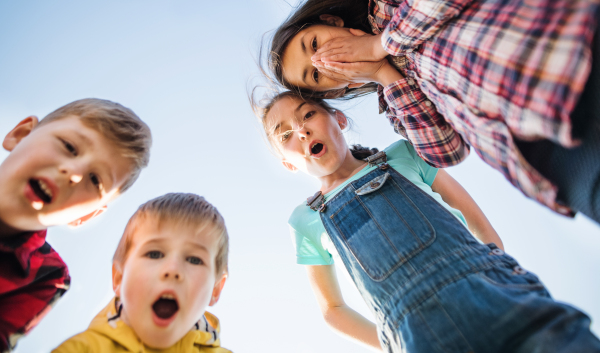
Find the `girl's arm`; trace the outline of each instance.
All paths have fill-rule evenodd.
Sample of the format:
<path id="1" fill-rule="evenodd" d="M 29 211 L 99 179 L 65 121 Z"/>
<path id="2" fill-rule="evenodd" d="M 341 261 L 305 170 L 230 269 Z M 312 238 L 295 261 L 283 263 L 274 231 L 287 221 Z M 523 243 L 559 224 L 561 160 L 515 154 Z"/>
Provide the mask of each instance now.
<path id="1" fill-rule="evenodd" d="M 398 0 L 384 0 L 382 1 L 398 8 L 394 10 L 394 15 L 382 33 L 381 44 L 387 53 L 394 56 L 402 56 L 411 51 L 436 34 L 446 23 L 459 15 L 474 0 L 416 0 L 412 1 Z"/>
<path id="2" fill-rule="evenodd" d="M 310 283 L 326 323 L 333 329 L 343 335 L 376 351 L 382 351 L 380 343 L 377 334 L 376 325 L 359 314 L 345 304 L 340 290 L 335 271 L 334 265 L 316 265 L 312 266 L 306 266 Z"/>
<path id="3" fill-rule="evenodd" d="M 440 195 L 445 202 L 452 207 L 459 210 L 464 216 L 467 222 L 469 228 L 474 235 L 484 243 L 495 243 L 499 248 L 504 249 L 502 241 L 482 211 L 464 188 L 444 170 L 440 168 L 431 186 L 432 190 Z"/>

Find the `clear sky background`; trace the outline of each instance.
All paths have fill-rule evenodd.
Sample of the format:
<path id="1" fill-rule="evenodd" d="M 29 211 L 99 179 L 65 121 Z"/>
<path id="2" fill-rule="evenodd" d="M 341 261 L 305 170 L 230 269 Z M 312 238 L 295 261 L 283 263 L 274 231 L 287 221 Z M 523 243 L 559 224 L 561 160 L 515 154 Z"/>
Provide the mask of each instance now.
<path id="1" fill-rule="evenodd" d="M 72 335 L 84 330 L 100 309 L 112 298 L 111 259 L 127 220 L 141 203 L 168 192 L 191 192 L 203 195 L 224 214 L 231 238 L 230 275 L 219 303 L 211 309 L 222 321 L 222 345 L 237 352 L 363 352 L 367 351 L 330 331 L 322 319 L 302 266 L 297 265 L 286 221 L 293 208 L 319 189 L 318 182 L 304 175 L 288 173 L 269 152 L 247 101 L 247 81 L 257 74 L 255 59 L 261 36 L 281 23 L 293 8 L 283 0 L 264 0 L 219 2 L 197 1 L 74 1 L 59 0 L 53 1 L 0 1 L 0 132 L 3 136 L 22 119 L 32 114 L 42 117 L 62 105 L 80 98 L 95 97 L 117 101 L 134 110 L 152 129 L 154 140 L 150 165 L 132 189 L 110 205 L 108 212 L 78 230 L 60 226 L 49 231 L 48 240 L 69 266 L 73 286 L 33 333 L 20 341 L 17 353 L 47 352 Z M 600 334 L 600 227 L 581 215 L 573 220 L 557 215 L 525 197 L 473 153 L 464 164 L 447 170 L 470 192 L 487 215 L 502 238 L 507 251 L 542 279 L 556 299 L 578 306 L 593 318 L 593 331 Z M 349 142 L 384 148 L 398 138 L 383 115 L 378 115 L 376 97 L 372 97 L 340 106 L 355 122 L 354 130 L 348 134 Z M 346 302 L 369 317 L 369 313 L 355 289 L 340 275 Z M 2 150 L 0 160 L 7 155 Z"/>

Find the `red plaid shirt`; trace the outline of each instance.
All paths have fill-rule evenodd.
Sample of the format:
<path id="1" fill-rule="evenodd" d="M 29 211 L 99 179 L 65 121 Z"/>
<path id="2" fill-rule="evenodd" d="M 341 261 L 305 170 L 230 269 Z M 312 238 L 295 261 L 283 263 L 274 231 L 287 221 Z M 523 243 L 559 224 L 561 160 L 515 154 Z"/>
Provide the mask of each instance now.
<path id="1" fill-rule="evenodd" d="M 14 348 L 18 339 L 39 323 L 42 318 L 48 313 L 52 306 L 68 289 L 70 279 L 66 265 L 59 256 L 45 240 L 46 230 L 35 232 L 25 233 L 7 238 L 0 238 L 0 352 L 9 351 Z"/>
<path id="2" fill-rule="evenodd" d="M 407 77 L 379 91 L 391 122 L 399 133 L 405 127 L 406 135 L 422 158 L 436 167 L 446 167 L 459 163 L 467 154 L 463 141 L 453 135 L 459 135 L 470 144 L 484 161 L 499 171 L 526 195 L 562 214 L 573 215 L 572 211 L 556 202 L 557 188 L 528 164 L 514 144 L 513 136 L 525 140 L 547 139 L 567 147 L 577 146 L 578 142 L 572 138 L 570 116 L 585 85 L 591 66 L 591 44 L 596 26 L 599 0 L 479 0 L 370 0 L 369 19 L 376 33 L 383 31 L 382 44 L 388 53 L 404 60 L 402 71 Z M 430 106 L 431 101 L 438 111 Z"/>

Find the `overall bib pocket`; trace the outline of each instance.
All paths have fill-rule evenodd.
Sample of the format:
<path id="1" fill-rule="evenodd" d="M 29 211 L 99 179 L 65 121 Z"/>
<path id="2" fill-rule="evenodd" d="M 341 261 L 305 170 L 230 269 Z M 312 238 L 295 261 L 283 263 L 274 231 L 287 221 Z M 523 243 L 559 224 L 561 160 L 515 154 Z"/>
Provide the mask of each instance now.
<path id="1" fill-rule="evenodd" d="M 355 196 L 329 217 L 344 241 L 364 271 L 372 280 L 380 281 L 386 278 L 410 258 L 414 256 L 432 243 L 436 237 L 434 228 L 424 214 L 403 189 L 404 183 L 408 183 L 400 179 L 396 180 L 393 174 L 387 173 L 377 175 L 354 191 Z"/>

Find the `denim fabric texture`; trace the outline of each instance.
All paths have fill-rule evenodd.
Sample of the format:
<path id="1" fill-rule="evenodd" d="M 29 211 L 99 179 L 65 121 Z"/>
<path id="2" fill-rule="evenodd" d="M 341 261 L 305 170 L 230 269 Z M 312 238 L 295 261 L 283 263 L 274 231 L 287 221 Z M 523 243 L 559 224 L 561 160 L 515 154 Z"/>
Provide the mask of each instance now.
<path id="1" fill-rule="evenodd" d="M 600 341 L 589 331 L 590 319 L 575 308 L 554 301 L 535 275 L 522 269 L 516 261 L 493 244 L 485 245 L 479 243 L 454 215 L 392 168 L 376 169 L 346 186 L 343 190 L 329 200 L 319 212 L 324 225 L 346 268 L 376 318 L 380 340 L 386 352 L 487 352 L 600 352 Z"/>

